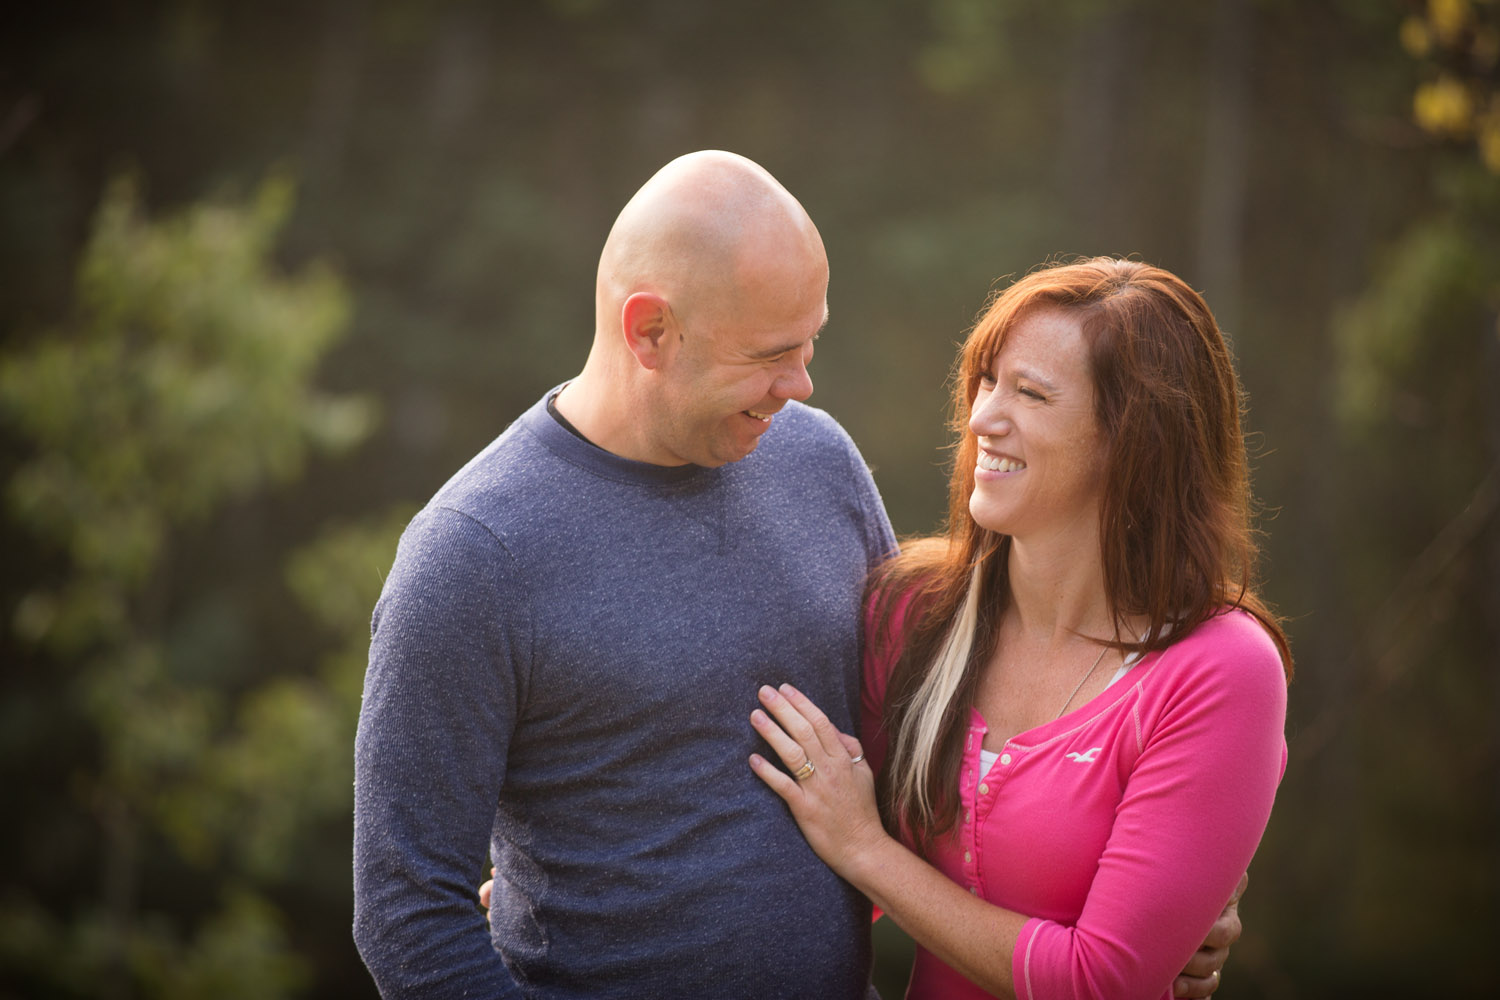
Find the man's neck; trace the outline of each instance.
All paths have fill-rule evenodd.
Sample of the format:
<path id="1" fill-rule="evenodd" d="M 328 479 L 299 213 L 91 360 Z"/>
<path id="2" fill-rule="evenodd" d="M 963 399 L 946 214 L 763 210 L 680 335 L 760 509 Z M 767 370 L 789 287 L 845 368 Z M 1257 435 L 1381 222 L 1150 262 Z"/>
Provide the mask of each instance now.
<path id="1" fill-rule="evenodd" d="M 612 411 L 605 392 L 597 387 L 602 384 L 607 385 L 607 380 L 601 379 L 592 370 L 592 364 L 586 366 L 583 372 L 565 384 L 553 398 L 549 407 L 567 427 L 579 436 L 602 449 L 627 458 L 634 457 L 621 448 L 621 444 L 617 439 L 620 425 Z M 612 422 L 617 429 L 613 435 L 610 431 Z"/>
<path id="2" fill-rule="evenodd" d="M 629 400 L 623 388 L 627 377 L 598 372 L 591 362 L 554 397 L 556 412 L 583 438 L 598 447 L 622 458 L 659 465 L 674 464 L 660 461 L 641 438 L 641 429 L 650 421 L 641 404 Z"/>
<path id="3" fill-rule="evenodd" d="M 571 422 L 557 407 L 557 399 L 561 391 L 555 393 L 548 397 L 546 403 L 547 413 L 561 426 L 570 433 L 589 444 L 598 447 Z"/>

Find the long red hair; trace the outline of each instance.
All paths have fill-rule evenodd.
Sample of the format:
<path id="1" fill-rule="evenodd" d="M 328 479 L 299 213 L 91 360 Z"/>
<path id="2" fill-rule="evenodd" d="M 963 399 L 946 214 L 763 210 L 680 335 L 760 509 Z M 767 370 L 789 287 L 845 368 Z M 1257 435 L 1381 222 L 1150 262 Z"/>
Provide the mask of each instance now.
<path id="1" fill-rule="evenodd" d="M 889 825 L 927 837 L 950 829 L 958 811 L 954 790 L 968 717 L 982 669 L 994 650 L 999 622 L 1010 595 L 1006 573 L 1009 538 L 978 526 L 969 513 L 978 441 L 968 427 L 972 402 L 1008 333 L 1027 313 L 1040 308 L 1064 309 L 1079 321 L 1088 348 L 1095 389 L 1095 416 L 1105 437 L 1107 454 L 1100 509 L 1100 541 L 1105 590 L 1113 619 L 1144 617 L 1150 627 L 1136 640 L 1115 639 L 1116 648 L 1141 653 L 1164 648 L 1228 606 L 1242 608 L 1260 620 L 1279 647 L 1289 679 L 1293 668 L 1289 645 L 1276 617 L 1255 593 L 1258 552 L 1241 415 L 1244 403 L 1228 345 L 1204 300 L 1177 276 L 1147 263 L 1111 258 L 1094 258 L 1035 270 L 992 298 L 962 347 L 953 381 L 952 428 L 956 444 L 949 486 L 949 508 L 944 534 L 912 543 L 871 578 L 874 629 L 868 642 L 901 646 L 888 687 L 882 722 L 892 748 L 881 778 L 882 807 Z M 930 674 L 941 657 L 956 658 L 935 702 Z M 934 747 L 918 746 L 917 731 L 937 738 Z M 958 630 L 969 630 L 969 641 L 953 644 Z"/>

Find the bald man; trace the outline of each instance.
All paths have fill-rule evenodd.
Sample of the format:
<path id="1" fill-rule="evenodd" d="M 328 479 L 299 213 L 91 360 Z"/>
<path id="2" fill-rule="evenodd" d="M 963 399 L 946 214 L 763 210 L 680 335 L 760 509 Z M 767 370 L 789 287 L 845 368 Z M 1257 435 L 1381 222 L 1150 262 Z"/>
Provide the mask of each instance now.
<path id="1" fill-rule="evenodd" d="M 386 997 L 858 998 L 868 994 L 870 905 L 814 856 L 781 802 L 744 766 L 758 739 L 746 723 L 760 685 L 790 681 L 817 701 L 844 732 L 856 731 L 862 579 L 895 545 L 874 484 L 853 443 L 828 415 L 800 404 L 813 390 L 806 368 L 827 315 L 828 266 L 819 234 L 799 203 L 760 166 L 730 153 L 700 152 L 668 163 L 623 209 L 600 256 L 594 341 L 581 374 L 545 395 L 443 487 L 407 528 L 377 608 L 356 749 L 355 934 L 361 954 Z M 473 895 L 487 852 L 496 866 L 490 928 Z"/>

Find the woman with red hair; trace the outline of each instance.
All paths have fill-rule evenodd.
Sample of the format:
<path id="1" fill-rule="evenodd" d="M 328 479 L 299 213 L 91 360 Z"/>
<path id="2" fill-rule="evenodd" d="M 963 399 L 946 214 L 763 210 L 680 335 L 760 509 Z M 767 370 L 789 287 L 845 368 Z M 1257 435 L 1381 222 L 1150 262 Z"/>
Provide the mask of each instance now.
<path id="1" fill-rule="evenodd" d="M 1284 720 L 1291 655 L 1278 621 L 1254 592 L 1256 557 L 1240 392 L 1226 340 L 1201 297 L 1173 274 L 1140 262 L 1101 257 L 1034 271 L 994 298 L 962 348 L 954 392 L 956 451 L 945 534 L 909 545 L 870 582 L 862 741 L 841 735 L 812 703 L 791 687 L 763 688 L 752 722 L 794 777 L 755 755 L 751 767 L 787 803 L 815 852 L 910 934 L 918 946 L 908 997 L 1171 997 L 1173 983 L 1245 871 L 1264 831 L 1286 759 Z"/>

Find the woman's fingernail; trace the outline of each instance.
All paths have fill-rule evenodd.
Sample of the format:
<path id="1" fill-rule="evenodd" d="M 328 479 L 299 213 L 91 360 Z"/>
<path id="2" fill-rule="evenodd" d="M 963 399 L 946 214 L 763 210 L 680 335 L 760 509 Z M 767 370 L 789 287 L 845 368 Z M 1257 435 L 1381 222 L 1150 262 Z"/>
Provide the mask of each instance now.
<path id="1" fill-rule="evenodd" d="M 767 722 L 767 717 L 760 709 L 752 711 L 751 718 L 752 723 L 756 725 L 763 725 Z"/>
<path id="2" fill-rule="evenodd" d="M 777 697 L 777 693 L 775 689 L 768 685 L 763 685 L 760 690 L 761 697 L 769 700 Z"/>

